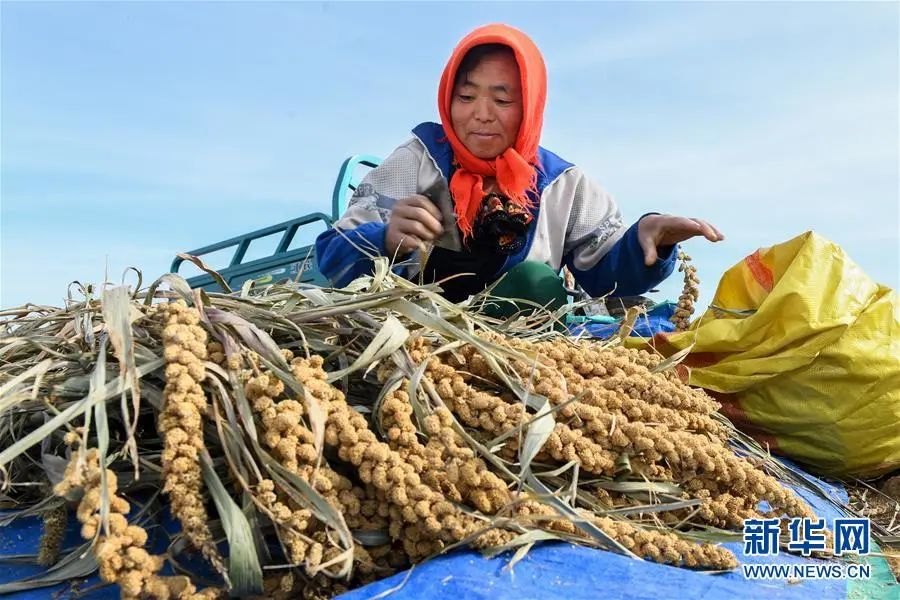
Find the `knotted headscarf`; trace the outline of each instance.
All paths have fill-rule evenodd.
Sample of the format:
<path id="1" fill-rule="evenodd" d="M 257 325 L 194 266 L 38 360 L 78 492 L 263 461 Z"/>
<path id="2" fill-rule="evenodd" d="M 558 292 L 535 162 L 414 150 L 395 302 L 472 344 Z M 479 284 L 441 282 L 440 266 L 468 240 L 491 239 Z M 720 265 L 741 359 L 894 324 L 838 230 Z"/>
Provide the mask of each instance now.
<path id="1" fill-rule="evenodd" d="M 540 52 L 532 40 L 521 31 L 506 25 L 493 24 L 478 28 L 466 36 L 455 48 L 442 74 L 438 97 L 439 112 L 447 137 L 459 166 L 450 180 L 450 189 L 454 200 L 459 226 L 464 238 L 470 238 L 483 196 L 483 177 L 495 177 L 500 190 L 513 203 L 523 208 L 532 205 L 527 193 L 536 188 L 536 173 L 534 167 L 538 161 L 537 155 L 542 126 L 547 84 L 546 67 Z M 520 71 L 523 114 L 521 125 L 514 144 L 495 159 L 485 160 L 477 158 L 463 144 L 453 129 L 450 110 L 457 71 L 468 51 L 482 44 L 503 44 L 513 51 Z"/>

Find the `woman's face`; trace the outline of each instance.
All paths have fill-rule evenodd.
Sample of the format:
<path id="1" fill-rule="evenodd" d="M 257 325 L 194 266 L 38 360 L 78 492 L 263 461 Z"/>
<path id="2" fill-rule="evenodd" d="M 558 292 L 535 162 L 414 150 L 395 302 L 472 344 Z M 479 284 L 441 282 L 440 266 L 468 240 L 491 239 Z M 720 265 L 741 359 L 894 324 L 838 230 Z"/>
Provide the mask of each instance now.
<path id="1" fill-rule="evenodd" d="M 495 158 L 514 144 L 519 131 L 523 113 L 519 67 L 513 55 L 505 53 L 495 53 L 487 56 L 455 86 L 450 109 L 452 125 L 456 134 L 469 151 L 478 158 L 488 160 Z"/>

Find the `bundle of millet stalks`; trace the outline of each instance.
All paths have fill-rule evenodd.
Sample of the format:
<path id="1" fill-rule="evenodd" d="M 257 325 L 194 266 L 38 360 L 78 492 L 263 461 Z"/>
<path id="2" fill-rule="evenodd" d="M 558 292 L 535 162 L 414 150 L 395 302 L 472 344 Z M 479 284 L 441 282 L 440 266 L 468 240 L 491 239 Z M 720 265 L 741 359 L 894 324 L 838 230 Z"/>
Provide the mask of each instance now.
<path id="1" fill-rule="evenodd" d="M 535 329 L 527 320 L 498 322 L 442 299 L 433 286 L 414 286 L 382 269 L 340 291 L 293 284 L 231 293 L 193 291 L 178 276 L 166 275 L 145 290 L 110 286 L 61 308 L 29 306 L 3 311 L 0 326 L 0 400 L 3 507 L 65 523 L 64 506 L 74 513 L 103 581 L 120 586 L 122 598 L 209 598 L 230 595 L 277 597 L 330 597 L 462 546 L 492 552 L 515 549 L 534 540 L 529 532 L 677 567 L 718 571 L 737 567 L 731 551 L 707 541 L 753 517 L 812 517 L 808 504 L 774 478 L 778 466 L 718 414 L 715 400 L 680 380 L 674 360 L 604 342 L 572 340 L 550 326 Z M 163 550 L 154 554 L 150 537 L 162 535 L 147 507 L 166 508 L 182 527 Z M 187 572 L 178 559 L 191 555 L 207 567 L 202 573 Z M 44 564 L 66 559 L 58 550 L 41 551 Z M 40 465 L 63 464 L 56 476 Z"/>

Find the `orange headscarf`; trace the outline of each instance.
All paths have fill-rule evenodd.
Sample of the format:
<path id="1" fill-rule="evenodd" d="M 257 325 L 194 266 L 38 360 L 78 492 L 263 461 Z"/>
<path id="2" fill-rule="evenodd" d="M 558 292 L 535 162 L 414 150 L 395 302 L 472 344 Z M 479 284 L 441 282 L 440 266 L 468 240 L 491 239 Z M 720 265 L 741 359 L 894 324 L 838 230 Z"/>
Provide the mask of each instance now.
<path id="1" fill-rule="evenodd" d="M 464 238 L 470 238 L 483 196 L 483 176 L 495 176 L 500 191 L 514 203 L 523 207 L 531 206 L 527 193 L 536 187 L 536 174 L 533 166 L 538 162 L 537 155 L 542 126 L 547 84 L 546 68 L 541 54 L 534 42 L 525 33 L 506 25 L 494 24 L 481 27 L 468 34 L 455 48 L 442 74 L 438 97 L 439 112 L 447 137 L 459 166 L 450 181 L 450 189 L 455 203 L 459 226 Z M 512 49 L 520 70 L 523 108 L 523 117 L 515 143 L 494 160 L 482 160 L 473 155 L 460 140 L 453 129 L 450 113 L 455 78 L 460 65 L 469 49 L 484 44 L 504 44 Z"/>

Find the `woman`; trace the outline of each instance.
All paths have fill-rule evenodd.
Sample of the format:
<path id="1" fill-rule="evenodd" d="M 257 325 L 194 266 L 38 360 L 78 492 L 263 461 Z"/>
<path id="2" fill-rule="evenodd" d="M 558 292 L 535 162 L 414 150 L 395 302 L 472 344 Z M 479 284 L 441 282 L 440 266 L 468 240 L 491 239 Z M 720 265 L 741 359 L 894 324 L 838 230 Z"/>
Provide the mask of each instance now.
<path id="1" fill-rule="evenodd" d="M 396 271 L 409 278 L 439 281 L 447 299 L 459 302 L 500 280 L 491 293 L 499 297 L 524 299 L 555 309 L 567 302 L 559 271 L 564 264 L 591 297 L 641 295 L 666 278 L 673 270 L 678 242 L 700 235 L 714 242 L 724 238 L 716 228 L 702 220 L 650 213 L 626 230 L 615 201 L 577 167 L 539 146 L 546 92 L 546 69 L 540 51 L 524 33 L 502 24 L 478 28 L 460 42 L 446 65 L 440 83 L 438 103 L 442 124 L 424 123 L 413 129 L 413 137 L 364 178 L 341 219 L 317 240 L 318 268 L 338 287 L 372 271 L 371 254 L 395 258 Z"/>

